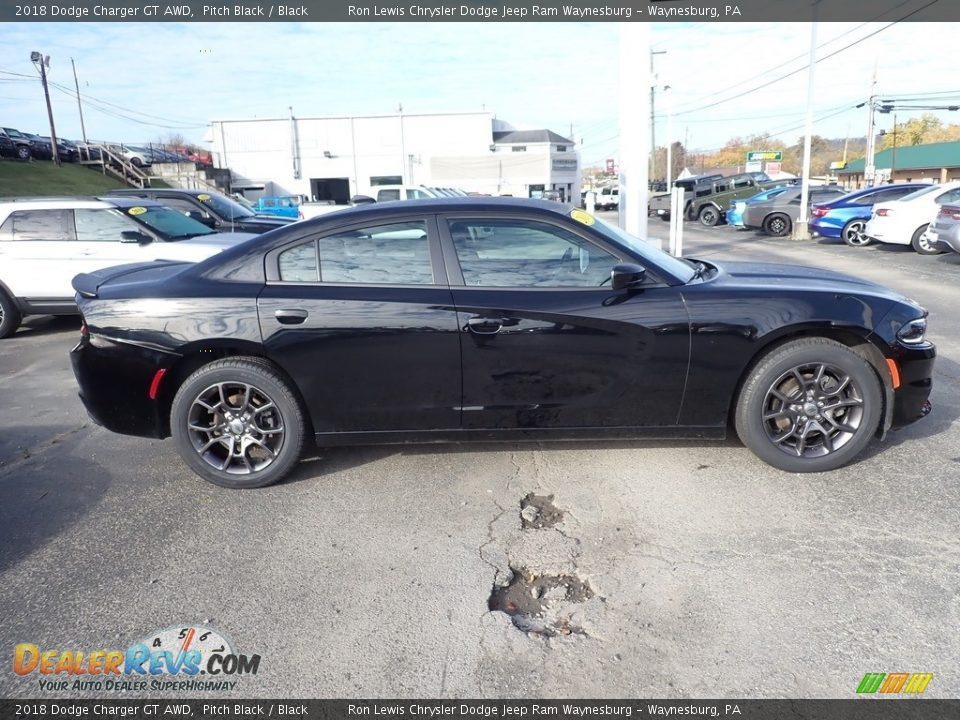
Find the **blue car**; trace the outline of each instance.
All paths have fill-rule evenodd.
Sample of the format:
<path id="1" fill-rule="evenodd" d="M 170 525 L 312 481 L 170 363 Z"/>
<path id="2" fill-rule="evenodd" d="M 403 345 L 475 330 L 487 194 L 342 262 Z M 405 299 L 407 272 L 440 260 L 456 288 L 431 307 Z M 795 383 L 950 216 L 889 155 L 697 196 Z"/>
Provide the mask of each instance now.
<path id="1" fill-rule="evenodd" d="M 871 240 L 864 233 L 866 225 L 872 214 L 872 209 L 875 204 L 901 199 L 908 194 L 930 185 L 919 183 L 903 183 L 877 186 L 854 191 L 837 199 L 812 208 L 809 229 L 813 237 L 841 239 L 848 245 L 857 247 L 869 244 Z"/>
<path id="2" fill-rule="evenodd" d="M 737 200 L 732 202 L 725 215 L 727 224 L 740 228 L 744 228 L 743 213 L 747 203 L 754 202 L 759 202 L 774 197 L 792 186 L 785 184 L 765 191 L 746 199 Z"/>

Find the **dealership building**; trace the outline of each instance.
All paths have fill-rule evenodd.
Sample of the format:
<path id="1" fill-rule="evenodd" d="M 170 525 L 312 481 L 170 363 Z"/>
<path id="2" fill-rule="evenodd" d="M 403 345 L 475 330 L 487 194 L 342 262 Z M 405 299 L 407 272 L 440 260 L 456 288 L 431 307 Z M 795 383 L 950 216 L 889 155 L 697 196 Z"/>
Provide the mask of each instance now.
<path id="1" fill-rule="evenodd" d="M 540 197 L 545 193 L 554 193 L 562 200 L 578 197 L 580 184 L 579 154 L 573 141 L 547 129 L 519 129 L 485 112 L 413 114 L 341 117 L 296 117 L 213 121 L 207 134 L 215 166 L 231 170 L 232 190 L 253 199 L 263 195 L 302 195 L 313 200 L 345 203 L 355 194 L 369 195 L 376 186 L 392 184 L 456 187 L 469 192 L 520 197 Z"/>

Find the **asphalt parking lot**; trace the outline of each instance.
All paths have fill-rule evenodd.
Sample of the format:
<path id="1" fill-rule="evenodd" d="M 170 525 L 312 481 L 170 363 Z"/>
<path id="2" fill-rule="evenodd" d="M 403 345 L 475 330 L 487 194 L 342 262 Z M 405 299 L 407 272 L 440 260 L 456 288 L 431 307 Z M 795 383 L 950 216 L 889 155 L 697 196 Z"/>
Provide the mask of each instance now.
<path id="1" fill-rule="evenodd" d="M 262 656 L 258 675 L 243 677 L 224 695 L 239 697 L 851 697 L 865 672 L 933 672 L 926 697 L 960 695 L 960 538 L 960 256 L 919 257 L 908 249 L 791 241 L 687 224 L 686 255 L 805 263 L 857 274 L 910 295 L 931 310 L 930 335 L 939 348 L 931 416 L 871 446 L 860 463 L 829 474 L 794 476 L 768 468 L 737 442 L 599 443 L 341 448 L 316 454 L 281 485 L 257 491 L 229 491 L 204 483 L 183 466 L 170 442 L 116 436 L 89 423 L 78 399 L 67 355 L 77 336 L 77 319 L 33 318 L 14 338 L 0 342 L 0 648 L 0 697 L 40 697 L 36 676 L 17 678 L 9 669 L 13 645 L 27 641 L 49 649 L 121 649 L 165 627 L 199 623 L 220 630 L 240 652 Z M 495 598 L 495 606 L 547 605 L 544 618 L 515 624 L 505 613 L 489 610 L 493 585 L 513 572 L 524 582 Z M 668 224 L 652 219 L 652 232 L 666 239 Z"/>

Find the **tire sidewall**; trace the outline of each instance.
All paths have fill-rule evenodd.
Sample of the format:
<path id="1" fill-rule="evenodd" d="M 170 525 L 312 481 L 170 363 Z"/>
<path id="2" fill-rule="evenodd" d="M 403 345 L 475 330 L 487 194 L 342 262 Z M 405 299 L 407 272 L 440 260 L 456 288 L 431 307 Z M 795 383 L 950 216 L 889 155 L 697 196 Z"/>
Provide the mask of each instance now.
<path id="1" fill-rule="evenodd" d="M 917 254 L 926 255 L 933 255 L 940 254 L 941 251 L 935 248 L 930 247 L 928 243 L 925 248 L 923 244 L 922 238 L 929 226 L 929 223 L 921 226 L 916 230 L 911 240 L 911 245 Z"/>
<path id="2" fill-rule="evenodd" d="M 10 297 L 2 290 L 0 290 L 0 319 L 0 339 L 12 336 L 16 331 L 21 323 L 22 317 L 16 305 Z"/>
<path id="3" fill-rule="evenodd" d="M 789 220 L 781 214 L 776 214 L 771 216 L 764 222 L 764 226 L 769 234 L 776 237 L 781 237 L 785 235 L 789 232 Z M 772 227 L 774 222 L 778 220 L 783 223 L 783 228 L 781 231 L 777 231 Z"/>
<path id="4" fill-rule="evenodd" d="M 829 340 L 814 342 L 800 340 L 788 343 L 761 360 L 751 372 L 741 392 L 736 411 L 736 430 L 742 442 L 764 462 L 786 472 L 819 472 L 833 470 L 846 464 L 855 458 L 873 438 L 881 420 L 883 398 L 881 384 L 873 367 L 857 354 L 844 346 Z M 863 415 L 860 427 L 852 439 L 840 449 L 823 457 L 799 459 L 776 448 L 767 437 L 761 417 L 766 393 L 776 379 L 796 365 L 823 362 L 838 366 L 848 373 L 860 389 L 864 398 Z"/>
<path id="5" fill-rule="evenodd" d="M 207 481 L 220 486 L 235 489 L 262 488 L 280 481 L 299 460 L 305 429 L 302 412 L 290 388 L 277 377 L 271 365 L 252 359 L 246 361 L 236 361 L 229 364 L 214 363 L 195 372 L 182 384 L 172 403 L 170 417 L 171 434 L 181 457 L 191 469 Z M 255 386 L 267 394 L 277 407 L 285 429 L 285 436 L 277 458 L 270 466 L 254 474 L 234 475 L 213 468 L 202 459 L 193 447 L 186 427 L 188 414 L 195 399 L 204 389 L 219 382 L 241 382 Z"/>
<path id="6" fill-rule="evenodd" d="M 719 212 L 712 206 L 705 206 L 700 210 L 699 217 L 701 224 L 707 227 L 712 227 L 718 224 L 719 220 Z"/>
<path id="7" fill-rule="evenodd" d="M 866 222 L 860 219 L 855 219 L 848 222 L 843 228 L 841 232 L 841 236 L 846 245 L 853 247 L 863 247 L 869 244 L 869 239 L 862 235 L 862 232 L 865 230 Z M 859 243 L 849 241 L 848 235 L 852 227 L 859 224 L 863 226 L 861 232 L 861 235 L 864 239 L 864 241 Z"/>

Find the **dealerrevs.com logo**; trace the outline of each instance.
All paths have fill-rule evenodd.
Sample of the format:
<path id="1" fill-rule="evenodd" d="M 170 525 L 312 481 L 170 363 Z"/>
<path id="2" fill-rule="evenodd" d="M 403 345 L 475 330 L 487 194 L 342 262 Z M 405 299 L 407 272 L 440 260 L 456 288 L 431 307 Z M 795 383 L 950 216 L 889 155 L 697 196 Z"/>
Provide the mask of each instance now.
<path id="1" fill-rule="evenodd" d="M 857 694 L 871 694 L 878 693 L 886 695 L 894 695 L 899 694 L 916 695 L 923 694 L 933 677 L 933 673 L 901 673 L 866 673 L 856 690 Z"/>
<path id="2" fill-rule="evenodd" d="M 239 676 L 258 674 L 261 657 L 257 654 L 237 654 L 228 640 L 218 631 L 198 625 L 185 625 L 170 627 L 152 634 L 123 650 L 44 649 L 34 643 L 19 643 L 14 650 L 14 673 L 19 676 L 38 675 L 39 690 L 50 691 L 195 691 L 230 691 L 237 685 Z"/>

